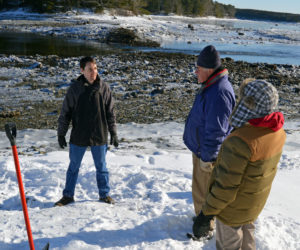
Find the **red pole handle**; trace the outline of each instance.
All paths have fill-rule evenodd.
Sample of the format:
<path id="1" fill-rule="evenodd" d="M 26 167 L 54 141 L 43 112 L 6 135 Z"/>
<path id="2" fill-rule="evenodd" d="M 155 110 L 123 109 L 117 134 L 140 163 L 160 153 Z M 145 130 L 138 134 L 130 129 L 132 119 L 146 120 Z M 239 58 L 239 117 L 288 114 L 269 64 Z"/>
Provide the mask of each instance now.
<path id="1" fill-rule="evenodd" d="M 34 250 L 35 249 L 32 235 L 29 218 L 28 213 L 27 206 L 24 189 L 23 186 L 22 178 L 20 168 L 18 157 L 17 149 L 15 145 L 11 147 L 12 148 L 14 159 L 16 171 L 18 182 L 20 194 L 22 205 L 25 223 L 26 225 L 27 232 L 30 248 L 32 250 Z"/>
<path id="2" fill-rule="evenodd" d="M 16 173 L 18 181 L 19 189 L 21 200 L 23 211 L 24 218 L 26 226 L 28 238 L 29 242 L 30 250 L 35 250 L 32 234 L 30 224 L 28 213 L 26 200 L 23 185 L 20 167 L 17 150 L 15 143 L 16 132 L 16 128 L 15 124 L 6 124 L 5 127 L 6 132 L 9 139 L 12 145 L 12 149 L 15 165 Z M 10 129 L 12 129 L 12 133 L 11 134 Z"/>

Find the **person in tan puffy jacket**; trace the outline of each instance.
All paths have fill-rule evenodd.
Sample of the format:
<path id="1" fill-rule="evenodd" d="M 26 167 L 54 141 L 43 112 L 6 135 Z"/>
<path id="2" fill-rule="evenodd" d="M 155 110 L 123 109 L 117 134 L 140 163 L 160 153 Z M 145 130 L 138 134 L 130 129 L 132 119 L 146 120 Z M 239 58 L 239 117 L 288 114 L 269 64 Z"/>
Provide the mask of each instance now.
<path id="1" fill-rule="evenodd" d="M 230 120 L 231 125 L 235 128 L 223 143 L 220 150 L 210 181 L 209 190 L 201 212 L 194 222 L 193 228 L 193 232 L 196 237 L 201 237 L 207 235 L 209 230 L 209 222 L 214 215 L 217 219 L 216 226 L 216 248 L 224 250 L 229 249 L 255 249 L 254 227 L 254 222 L 257 218 L 264 207 L 271 189 L 272 182 L 276 174 L 277 168 L 282 152 L 286 137 L 285 131 L 283 130 L 284 118 L 282 113 L 278 112 L 274 112 L 278 103 L 278 94 L 276 88 L 270 83 L 263 80 L 248 79 L 243 82 L 240 88 L 239 99 L 237 104 L 231 115 Z"/>

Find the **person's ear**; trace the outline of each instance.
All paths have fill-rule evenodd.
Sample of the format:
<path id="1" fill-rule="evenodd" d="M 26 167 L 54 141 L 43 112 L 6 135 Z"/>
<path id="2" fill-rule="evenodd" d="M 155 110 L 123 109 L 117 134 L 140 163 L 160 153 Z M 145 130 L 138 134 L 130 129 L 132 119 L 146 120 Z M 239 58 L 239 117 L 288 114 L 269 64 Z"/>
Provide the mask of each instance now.
<path id="1" fill-rule="evenodd" d="M 210 76 L 213 72 L 214 74 L 215 69 L 209 69 L 209 74 Z"/>
<path id="2" fill-rule="evenodd" d="M 244 98 L 244 102 L 245 106 L 251 110 L 255 110 L 256 104 L 255 100 L 253 96 L 247 96 Z"/>

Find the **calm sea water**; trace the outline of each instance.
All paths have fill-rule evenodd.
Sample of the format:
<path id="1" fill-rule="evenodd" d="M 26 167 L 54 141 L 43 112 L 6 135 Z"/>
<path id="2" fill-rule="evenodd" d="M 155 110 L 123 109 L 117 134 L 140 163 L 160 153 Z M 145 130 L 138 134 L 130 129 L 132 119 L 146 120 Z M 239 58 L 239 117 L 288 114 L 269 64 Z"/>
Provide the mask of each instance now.
<path id="1" fill-rule="evenodd" d="M 234 44 L 214 43 L 214 46 L 217 48 L 221 55 L 221 57 L 230 57 L 236 60 L 251 62 L 262 62 L 274 64 L 285 64 L 300 65 L 300 45 L 288 44 L 267 44 L 259 45 L 261 44 L 244 45 Z M 200 49 L 207 45 L 207 43 L 198 43 L 188 44 L 185 42 L 173 42 L 165 45 L 165 50 L 169 52 L 182 52 L 188 54 L 198 54 Z M 144 49 L 150 51 L 155 49 Z"/>
<path id="2" fill-rule="evenodd" d="M 15 55 L 56 55 L 64 57 L 80 56 L 85 55 L 93 55 L 97 54 L 110 53 L 118 48 L 113 47 L 102 43 L 74 40 L 56 37 L 46 36 L 30 33 L 1 32 L 0 33 L 0 54 Z"/>

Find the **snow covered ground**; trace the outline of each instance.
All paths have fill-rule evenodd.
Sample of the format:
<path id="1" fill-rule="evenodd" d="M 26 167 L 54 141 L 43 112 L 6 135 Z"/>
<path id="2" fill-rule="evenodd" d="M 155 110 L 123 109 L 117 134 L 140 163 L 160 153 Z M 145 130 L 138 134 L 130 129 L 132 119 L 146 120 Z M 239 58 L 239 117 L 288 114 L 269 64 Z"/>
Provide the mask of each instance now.
<path id="1" fill-rule="evenodd" d="M 53 203 L 59 199 L 65 182 L 65 175 L 68 163 L 68 149 L 60 150 L 57 145 L 56 132 L 52 130 L 34 130 L 30 129 L 18 131 L 17 142 L 25 191 L 28 199 L 29 215 L 36 249 L 40 249 L 49 241 L 51 249 L 61 249 L 65 250 L 84 249 L 88 250 L 107 249 L 215 249 L 215 239 L 204 242 L 193 242 L 184 235 L 192 230 L 193 209 L 191 191 L 192 164 L 190 152 L 185 148 L 182 142 L 183 124 L 172 122 L 145 125 L 132 123 L 118 126 L 121 141 L 119 149 L 109 149 L 107 156 L 108 166 L 110 173 L 111 194 L 116 200 L 115 206 L 98 202 L 94 165 L 90 152 L 85 153 L 76 188 L 75 203 L 65 207 L 53 207 Z M 257 249 L 300 249 L 300 200 L 299 196 L 300 160 L 300 128 L 299 121 L 286 121 L 287 140 L 268 202 L 256 223 L 256 233 Z M 10 145 L 4 132 L 0 132 L 0 249 L 5 250 L 29 249 L 15 171 Z"/>

